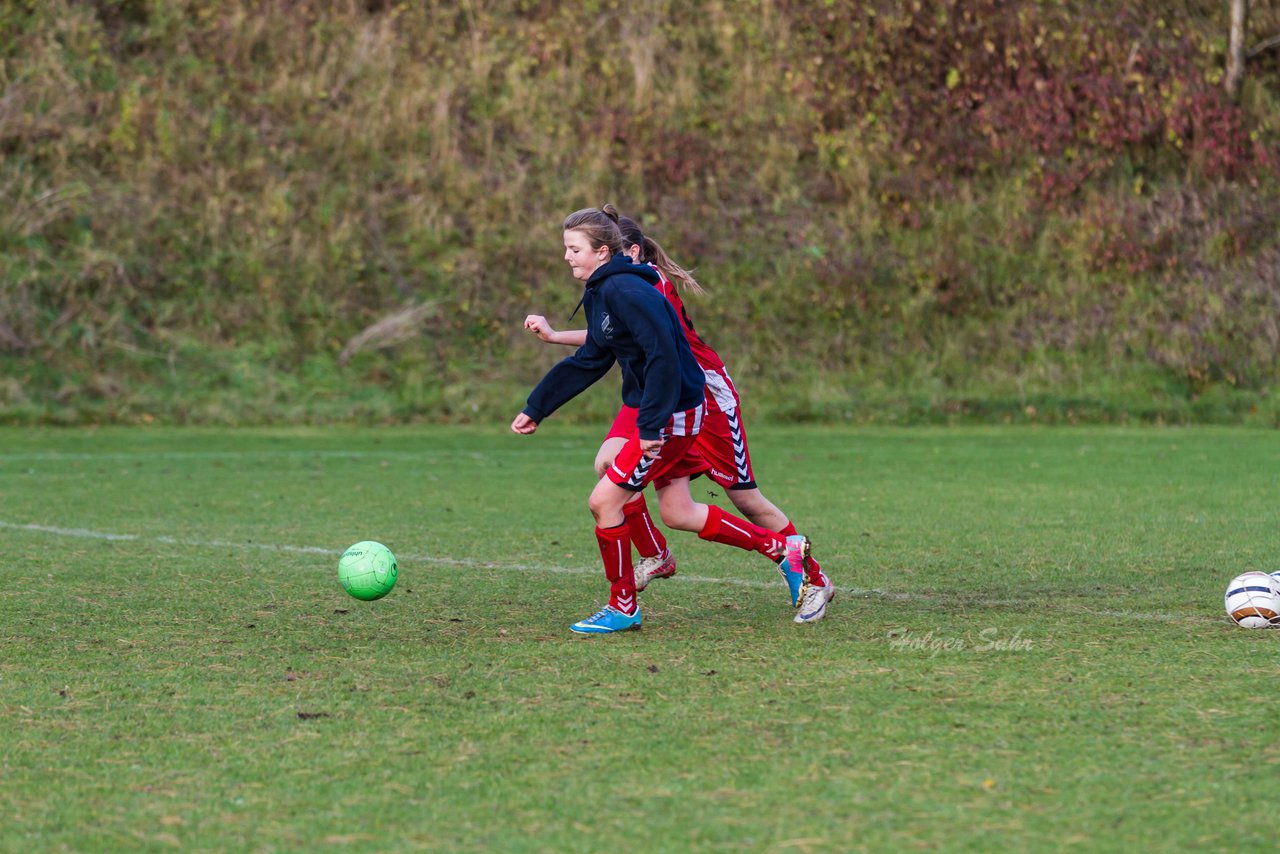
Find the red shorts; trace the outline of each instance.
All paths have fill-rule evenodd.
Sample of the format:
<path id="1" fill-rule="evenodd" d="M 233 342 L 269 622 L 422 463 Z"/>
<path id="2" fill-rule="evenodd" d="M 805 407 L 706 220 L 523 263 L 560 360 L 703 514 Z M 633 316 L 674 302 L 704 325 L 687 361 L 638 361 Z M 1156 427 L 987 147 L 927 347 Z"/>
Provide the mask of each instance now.
<path id="1" fill-rule="evenodd" d="M 629 438 L 637 431 L 638 408 L 623 405 L 617 415 L 605 438 Z"/>
<path id="2" fill-rule="evenodd" d="M 696 450 L 709 467 L 705 474 L 725 489 L 756 489 L 745 433 L 738 408 L 728 414 L 718 409 L 708 411 L 707 416 L 697 437 Z"/>
<path id="3" fill-rule="evenodd" d="M 746 438 L 738 407 L 730 414 L 715 408 L 709 407 L 696 438 L 696 455 L 704 466 L 699 473 L 705 474 L 725 489 L 756 489 Z M 636 434 L 637 408 L 622 406 L 605 438 L 630 438 Z M 666 479 L 655 484 L 661 489 L 672 478 L 681 475 L 668 475 Z"/>
<path id="4" fill-rule="evenodd" d="M 613 483 L 629 491 L 640 492 L 651 482 L 658 488 L 664 488 L 671 480 L 681 477 L 691 477 L 708 471 L 708 465 L 694 449 L 703 419 L 705 407 L 701 405 L 695 409 L 675 414 L 661 432 L 664 442 L 656 458 L 646 458 L 641 450 L 639 432 L 633 427 L 625 444 L 604 474 Z"/>

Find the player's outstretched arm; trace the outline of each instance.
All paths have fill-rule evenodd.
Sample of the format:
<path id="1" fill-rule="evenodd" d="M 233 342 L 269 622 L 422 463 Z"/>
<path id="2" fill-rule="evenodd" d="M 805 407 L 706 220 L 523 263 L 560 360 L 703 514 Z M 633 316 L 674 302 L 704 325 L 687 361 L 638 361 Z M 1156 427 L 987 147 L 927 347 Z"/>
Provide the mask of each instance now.
<path id="1" fill-rule="evenodd" d="M 538 315 L 530 315 L 525 318 L 524 328 L 532 332 L 545 342 L 577 347 L 582 346 L 586 339 L 586 330 L 558 331 L 553 328 L 544 316 Z"/>

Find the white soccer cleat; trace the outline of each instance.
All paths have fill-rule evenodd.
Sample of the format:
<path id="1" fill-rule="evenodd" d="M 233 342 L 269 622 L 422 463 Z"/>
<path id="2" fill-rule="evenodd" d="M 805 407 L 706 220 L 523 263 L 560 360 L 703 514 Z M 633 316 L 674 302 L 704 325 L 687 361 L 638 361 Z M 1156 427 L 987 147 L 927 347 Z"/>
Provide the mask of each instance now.
<path id="1" fill-rule="evenodd" d="M 676 569 L 674 556 L 669 549 L 664 549 L 662 553 L 656 556 L 642 558 L 634 567 L 635 590 L 639 591 L 644 590 L 650 581 L 656 578 L 669 578 L 675 574 Z"/>
<path id="2" fill-rule="evenodd" d="M 834 586 L 824 572 L 823 576 L 824 586 L 820 587 L 805 583 L 801 596 L 794 622 L 799 623 L 811 623 L 820 620 L 825 616 L 828 604 L 834 600 L 836 591 Z"/>

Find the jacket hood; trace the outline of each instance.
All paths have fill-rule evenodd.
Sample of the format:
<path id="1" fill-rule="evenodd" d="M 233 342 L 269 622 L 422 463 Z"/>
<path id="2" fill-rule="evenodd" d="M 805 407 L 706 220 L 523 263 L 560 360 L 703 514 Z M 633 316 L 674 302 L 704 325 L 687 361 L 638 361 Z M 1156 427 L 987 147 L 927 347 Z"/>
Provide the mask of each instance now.
<path id="1" fill-rule="evenodd" d="M 656 270 L 647 264 L 634 264 L 627 256 L 618 255 L 612 257 L 609 262 L 596 269 L 589 278 L 585 285 L 586 289 L 591 289 L 610 276 L 622 273 L 635 275 L 643 279 L 649 284 L 654 285 L 660 281 L 660 277 Z"/>
<path id="2" fill-rule="evenodd" d="M 661 281 L 661 277 L 655 269 L 647 264 L 633 264 L 627 256 L 620 255 L 611 257 L 609 262 L 596 269 L 585 284 L 583 294 L 570 316 L 570 322 L 575 317 L 578 311 L 583 305 L 588 293 L 592 291 L 611 276 L 621 274 L 630 274 L 640 278 L 650 285 L 656 285 Z"/>

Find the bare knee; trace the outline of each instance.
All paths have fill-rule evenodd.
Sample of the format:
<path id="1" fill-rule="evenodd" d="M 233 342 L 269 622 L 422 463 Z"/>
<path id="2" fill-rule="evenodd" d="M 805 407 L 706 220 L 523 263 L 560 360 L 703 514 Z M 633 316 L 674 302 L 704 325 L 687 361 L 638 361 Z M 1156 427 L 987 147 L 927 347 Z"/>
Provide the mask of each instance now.
<path id="1" fill-rule="evenodd" d="M 588 507 L 593 516 L 598 527 L 610 528 L 624 523 L 625 519 L 623 511 L 624 506 L 634 493 L 623 489 L 610 481 L 602 478 L 589 496 Z"/>
<path id="2" fill-rule="evenodd" d="M 680 530 L 685 530 L 685 527 L 681 524 L 685 515 L 665 505 L 660 506 L 660 507 L 660 516 L 663 522 L 668 528 Z"/>
<path id="3" fill-rule="evenodd" d="M 660 501 L 659 510 L 663 522 L 668 528 L 695 532 L 700 531 L 705 523 L 705 507 L 700 506 L 691 500 L 681 497 L 675 500 Z"/>
<path id="4" fill-rule="evenodd" d="M 594 491 L 588 500 L 588 507 L 598 526 L 601 522 L 602 518 L 607 515 L 610 507 L 609 502 L 598 496 Z"/>

